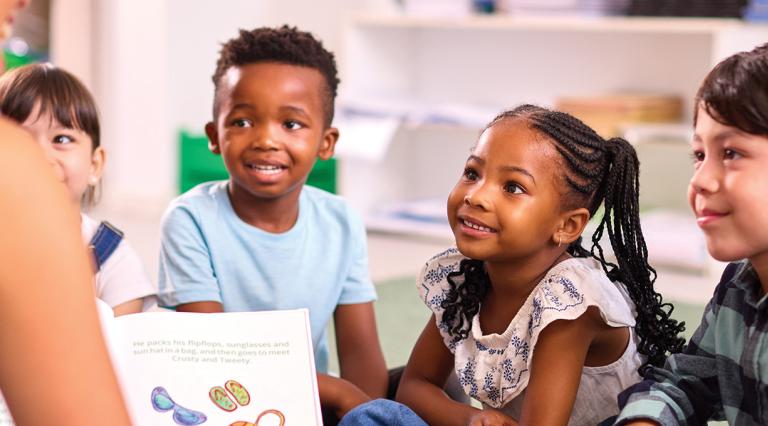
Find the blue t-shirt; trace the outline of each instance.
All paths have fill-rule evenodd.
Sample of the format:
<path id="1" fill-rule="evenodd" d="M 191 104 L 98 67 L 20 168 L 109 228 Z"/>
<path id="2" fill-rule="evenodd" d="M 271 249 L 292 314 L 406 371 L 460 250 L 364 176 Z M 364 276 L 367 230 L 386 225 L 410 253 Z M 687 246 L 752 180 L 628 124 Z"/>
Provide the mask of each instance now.
<path id="1" fill-rule="evenodd" d="M 306 185 L 300 194 L 298 220 L 290 230 L 277 234 L 267 232 L 243 222 L 236 214 L 229 200 L 227 181 L 201 184 L 174 200 L 163 217 L 159 273 L 159 301 L 161 306 L 170 307 L 192 302 L 213 301 L 221 303 L 225 311 L 251 311 L 308 308 L 317 370 L 327 372 L 328 358 L 327 327 L 337 305 L 363 303 L 375 300 L 376 294 L 368 272 L 365 230 L 361 219 L 342 198 Z"/>

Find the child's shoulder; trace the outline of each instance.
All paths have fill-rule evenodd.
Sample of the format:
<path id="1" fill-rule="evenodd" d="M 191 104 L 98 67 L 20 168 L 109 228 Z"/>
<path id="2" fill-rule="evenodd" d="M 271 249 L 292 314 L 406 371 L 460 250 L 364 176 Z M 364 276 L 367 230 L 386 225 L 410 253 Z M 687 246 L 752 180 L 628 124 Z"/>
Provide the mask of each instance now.
<path id="1" fill-rule="evenodd" d="M 308 208 L 314 210 L 313 220 L 321 222 L 337 222 L 342 224 L 346 227 L 362 227 L 362 218 L 350 205 L 345 198 L 340 196 L 312 186 L 305 185 L 300 196 L 300 208 Z"/>
<path id="2" fill-rule="evenodd" d="M 742 261 L 729 263 L 725 268 L 717 285 L 714 291 L 713 298 L 715 305 L 727 305 L 737 310 L 750 298 L 754 298 L 756 303 L 762 293 L 760 282 L 755 270 L 747 259 Z"/>
<path id="3" fill-rule="evenodd" d="M 422 291 L 427 290 L 431 287 L 441 287 L 446 281 L 448 273 L 459 271 L 460 267 L 461 261 L 469 258 L 461 254 L 457 248 L 453 247 L 445 250 L 429 258 L 423 266 L 421 270 L 417 281 L 420 286 Z"/>
<path id="4" fill-rule="evenodd" d="M 198 203 L 210 200 L 217 200 L 220 195 L 227 193 L 227 180 L 222 181 L 213 181 L 201 183 L 183 193 L 174 199 L 173 203 Z"/>
<path id="5" fill-rule="evenodd" d="M 582 315 L 589 306 L 597 307 L 604 321 L 611 326 L 633 326 L 635 307 L 623 283 L 610 281 L 598 262 L 591 258 L 570 258 L 558 264 L 551 268 L 533 291 L 531 297 L 531 316 L 535 319 L 540 317 L 546 324 L 556 319 L 575 319 Z"/>
<path id="6" fill-rule="evenodd" d="M 321 208 L 329 209 L 329 210 L 342 212 L 346 214 L 348 210 L 350 210 L 348 202 L 342 197 L 319 188 L 307 185 L 305 185 L 302 190 L 301 200 L 311 202 Z"/>
<path id="7" fill-rule="evenodd" d="M 441 310 L 442 301 L 445 299 L 446 294 L 452 287 L 448 280 L 448 275 L 454 272 L 458 272 L 461 267 L 461 261 L 470 259 L 461 254 L 457 248 L 453 247 L 445 250 L 433 256 L 423 265 L 416 282 L 420 296 L 426 305 L 436 312 Z"/>
<path id="8" fill-rule="evenodd" d="M 614 326 L 634 325 L 634 306 L 624 284 L 612 282 L 594 259 L 584 258 L 572 258 L 559 263 L 551 268 L 532 291 L 521 312 L 528 312 L 532 317 L 540 319 L 545 323 L 558 319 L 575 319 L 584 313 L 589 306 L 597 307 L 606 322 Z M 442 310 L 442 302 L 450 291 L 462 283 L 464 278 L 455 273 L 462 270 L 462 262 L 467 260 L 464 271 L 483 266 L 479 264 L 472 264 L 470 259 L 464 256 L 455 248 L 450 248 L 435 255 L 426 262 L 417 280 L 418 289 L 423 302 L 436 313 Z M 453 282 L 449 282 L 449 275 L 454 276 Z"/>
<path id="9" fill-rule="evenodd" d="M 179 211 L 190 211 L 198 214 L 201 212 L 218 210 L 224 202 L 228 202 L 227 193 L 227 181 L 212 181 L 199 184 L 176 197 L 170 203 L 165 213 L 166 218 Z"/>

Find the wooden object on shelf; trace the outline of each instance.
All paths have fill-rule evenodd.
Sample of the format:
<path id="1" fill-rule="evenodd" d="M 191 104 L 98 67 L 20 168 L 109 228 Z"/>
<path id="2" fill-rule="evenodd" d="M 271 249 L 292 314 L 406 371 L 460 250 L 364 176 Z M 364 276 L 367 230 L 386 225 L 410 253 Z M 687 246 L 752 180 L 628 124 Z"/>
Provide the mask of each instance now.
<path id="1" fill-rule="evenodd" d="M 675 95 L 630 93 L 618 93 L 605 95 L 574 97 L 563 97 L 556 100 L 554 108 L 570 114 L 580 119 L 593 128 L 603 137 L 611 137 L 620 136 L 625 126 L 638 123 L 673 123 L 680 122 L 683 118 L 683 101 L 680 96 Z"/>

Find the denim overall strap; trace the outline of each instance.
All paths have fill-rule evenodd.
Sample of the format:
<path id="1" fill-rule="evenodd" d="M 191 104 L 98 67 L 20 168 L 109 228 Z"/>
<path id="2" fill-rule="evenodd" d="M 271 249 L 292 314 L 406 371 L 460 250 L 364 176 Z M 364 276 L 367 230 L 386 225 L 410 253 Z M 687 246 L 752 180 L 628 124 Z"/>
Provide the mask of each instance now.
<path id="1" fill-rule="evenodd" d="M 99 271 L 102 266 L 118 246 L 123 237 L 124 233 L 106 221 L 102 221 L 89 244 L 97 271 Z"/>

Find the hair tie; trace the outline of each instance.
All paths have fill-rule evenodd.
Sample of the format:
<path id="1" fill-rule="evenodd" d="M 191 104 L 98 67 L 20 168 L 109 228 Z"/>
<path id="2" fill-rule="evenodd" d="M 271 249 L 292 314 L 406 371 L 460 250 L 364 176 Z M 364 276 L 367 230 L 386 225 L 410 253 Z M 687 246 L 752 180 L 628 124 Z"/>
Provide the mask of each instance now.
<path id="1" fill-rule="evenodd" d="M 615 163 L 617 159 L 624 157 L 624 153 L 633 151 L 634 149 L 630 143 L 626 140 L 622 138 L 618 137 L 612 137 L 606 141 L 607 149 L 609 156 L 609 163 Z"/>

